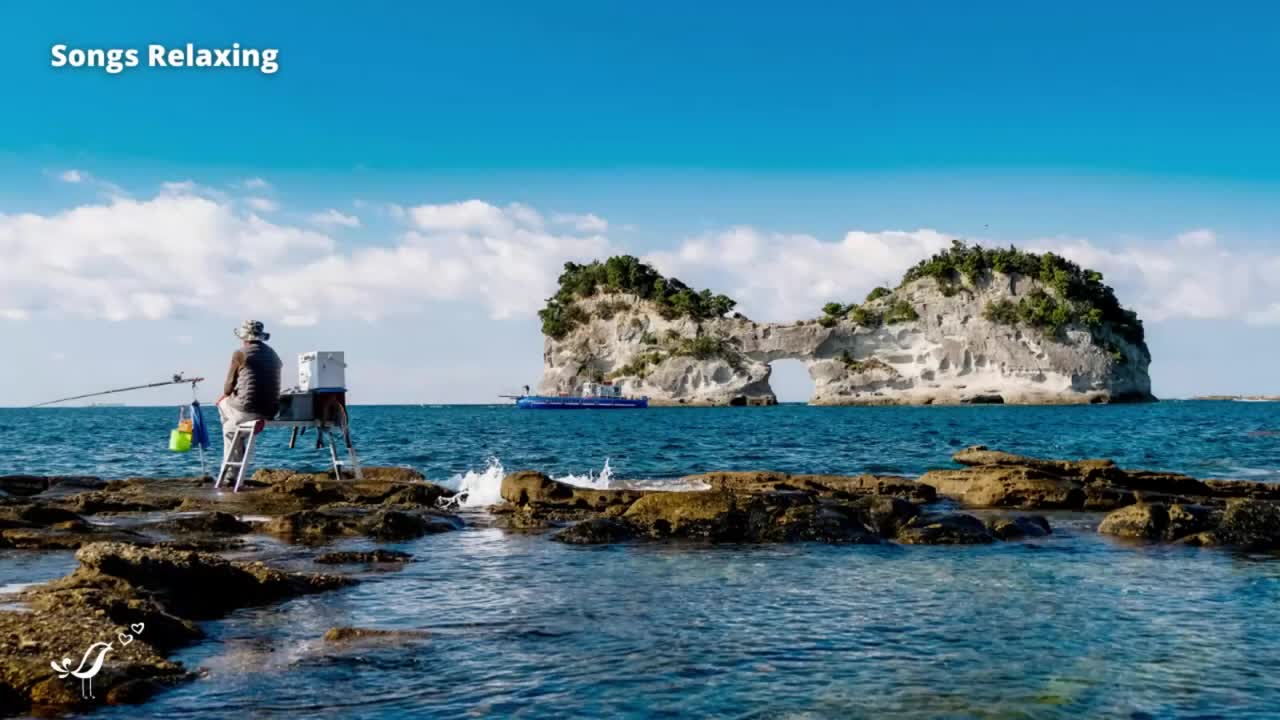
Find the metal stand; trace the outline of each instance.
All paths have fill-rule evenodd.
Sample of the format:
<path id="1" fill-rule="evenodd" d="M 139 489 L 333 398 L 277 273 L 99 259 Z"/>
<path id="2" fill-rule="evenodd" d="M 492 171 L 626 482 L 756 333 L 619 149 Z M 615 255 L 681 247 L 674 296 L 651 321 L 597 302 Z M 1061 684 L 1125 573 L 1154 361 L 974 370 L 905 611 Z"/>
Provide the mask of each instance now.
<path id="1" fill-rule="evenodd" d="M 347 416 L 343 411 L 335 424 L 319 420 L 294 421 L 286 420 L 263 420 L 247 421 L 238 425 L 232 440 L 232 448 L 221 468 L 213 487 L 220 488 L 230 469 L 235 471 L 234 491 L 238 492 L 251 461 L 256 436 L 268 427 L 291 427 L 289 447 L 293 447 L 300 430 L 313 427 L 317 430 L 317 448 L 327 443 L 336 479 L 341 479 L 343 467 L 349 467 L 357 480 L 364 479 L 358 457 L 351 439 Z M 337 433 L 342 435 L 346 449 L 347 461 L 340 460 L 337 451 Z M 244 442 L 244 450 L 239 460 L 231 459 L 242 438 Z"/>

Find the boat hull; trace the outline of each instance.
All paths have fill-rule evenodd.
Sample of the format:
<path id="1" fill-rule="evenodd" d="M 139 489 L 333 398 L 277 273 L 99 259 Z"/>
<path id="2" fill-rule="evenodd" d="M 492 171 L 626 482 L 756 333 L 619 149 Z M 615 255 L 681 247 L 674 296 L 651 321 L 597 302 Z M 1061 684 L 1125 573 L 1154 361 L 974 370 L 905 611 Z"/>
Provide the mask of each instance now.
<path id="1" fill-rule="evenodd" d="M 522 409 L 549 410 L 599 409 L 642 409 L 648 407 L 648 398 L 612 398 L 525 396 L 516 399 L 516 407 Z"/>

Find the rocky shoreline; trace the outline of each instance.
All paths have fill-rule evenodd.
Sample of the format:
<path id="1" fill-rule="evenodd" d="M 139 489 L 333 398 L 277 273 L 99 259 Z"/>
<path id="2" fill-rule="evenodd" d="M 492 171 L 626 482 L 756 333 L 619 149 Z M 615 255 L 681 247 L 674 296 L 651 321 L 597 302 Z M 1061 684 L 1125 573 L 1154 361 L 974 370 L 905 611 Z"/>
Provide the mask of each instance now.
<path id="1" fill-rule="evenodd" d="M 374 542 L 394 542 L 476 526 L 493 526 L 573 545 L 658 542 L 883 544 L 991 544 L 1041 538 L 1054 532 L 1045 514 L 1078 513 L 1097 521 L 1097 532 L 1138 541 L 1270 551 L 1280 549 L 1280 484 L 1194 478 L 1176 473 L 1121 468 L 1108 460 L 1054 460 L 1026 457 L 974 446 L 952 456 L 958 468 L 934 470 L 915 478 L 901 476 L 792 474 L 767 471 L 705 473 L 680 480 L 689 491 L 584 488 L 565 484 L 533 470 L 511 473 L 502 480 L 501 502 L 484 512 L 458 513 L 453 493 L 406 468 L 369 468 L 363 481 L 281 470 L 260 470 L 241 494 L 213 490 L 209 478 L 133 478 L 109 482 L 87 477 L 0 476 L 0 548 L 14 551 L 75 550 L 79 566 L 68 576 L 7 597 L 0 613 L 0 715 L 87 709 L 100 705 L 143 702 L 158 690 L 194 678 L 193 671 L 167 658 L 172 651 L 202 639 L 200 623 L 239 608 L 344 588 L 359 579 L 332 569 L 412 562 L 411 554 L 384 549 L 333 551 L 332 541 L 360 536 Z M 87 647 L 112 642 L 111 658 L 95 679 L 95 698 L 84 698 L 74 677 L 60 676 L 50 661 L 73 666 Z M 287 571 L 252 560 L 256 536 L 268 536 L 299 547 L 318 572 Z M 324 638 L 336 644 L 360 640 L 403 641 L 422 632 L 333 627 Z"/>

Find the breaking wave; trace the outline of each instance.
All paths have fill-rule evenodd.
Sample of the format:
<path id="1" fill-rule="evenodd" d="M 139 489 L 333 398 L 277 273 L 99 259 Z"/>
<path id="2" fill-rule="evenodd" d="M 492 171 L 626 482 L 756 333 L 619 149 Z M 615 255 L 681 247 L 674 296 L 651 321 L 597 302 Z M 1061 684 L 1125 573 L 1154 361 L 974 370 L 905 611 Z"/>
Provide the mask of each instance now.
<path id="1" fill-rule="evenodd" d="M 443 502 L 446 507 L 465 509 L 481 509 L 501 502 L 501 483 L 507 472 L 499 459 L 495 457 L 489 459 L 486 467 L 479 471 L 471 470 L 454 475 L 442 484 L 457 491 L 454 495 Z M 551 475 L 552 479 L 574 486 L 593 489 L 656 489 L 676 491 L 706 489 L 705 485 L 674 480 L 651 479 L 625 480 L 618 478 L 610 464 L 610 459 L 606 458 L 599 472 L 589 470 L 582 474 Z"/>

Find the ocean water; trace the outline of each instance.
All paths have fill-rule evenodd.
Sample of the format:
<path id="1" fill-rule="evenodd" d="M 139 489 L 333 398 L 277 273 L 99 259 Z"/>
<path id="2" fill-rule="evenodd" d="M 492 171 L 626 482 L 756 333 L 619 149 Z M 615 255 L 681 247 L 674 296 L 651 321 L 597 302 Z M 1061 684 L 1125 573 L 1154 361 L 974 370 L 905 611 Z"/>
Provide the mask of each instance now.
<path id="1" fill-rule="evenodd" d="M 385 546 L 413 553 L 420 561 L 392 571 L 351 568 L 364 582 L 347 590 L 241 611 L 205 626 L 211 638 L 174 656 L 203 675 L 139 707 L 102 709 L 96 718 L 343 717 L 1111 718 L 1280 717 L 1280 556 L 1135 544 L 1098 536 L 1094 515 L 1053 514 L 1050 538 L 982 547 L 713 546 L 694 542 L 571 548 L 536 536 L 476 528 Z M 657 409 L 631 412 L 519 412 L 507 407 L 353 407 L 356 440 L 365 462 L 419 467 L 431 480 L 470 490 L 473 506 L 492 496 L 503 470 L 535 468 L 579 484 L 670 486 L 678 476 L 711 469 L 771 468 L 791 471 L 913 473 L 950 465 L 949 454 L 971 443 L 1049 457 L 1112 457 L 1125 466 L 1179 470 L 1199 476 L 1280 481 L 1280 403 L 1167 402 L 1152 405 L 1079 407 Z M 77 473 L 114 477 L 192 474 L 199 460 L 163 449 L 176 412 L 166 408 L 0 410 L 0 473 Z M 0 553 L 0 586 L 56 578 L 75 564 L 69 554 Z M 383 645 L 329 646 L 319 640 L 326 629 L 341 625 L 428 631 L 428 637 Z M 263 465 L 323 468 L 325 455 L 268 434 L 258 460 Z M 284 566 L 315 570 L 298 549 L 264 538 L 254 554 Z M 373 547 L 367 540 L 351 540 L 335 548 Z"/>

